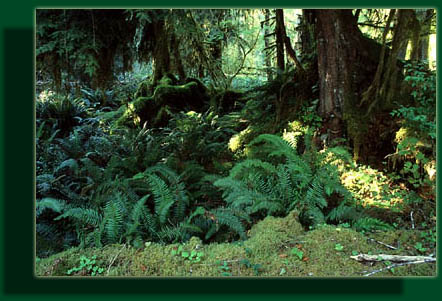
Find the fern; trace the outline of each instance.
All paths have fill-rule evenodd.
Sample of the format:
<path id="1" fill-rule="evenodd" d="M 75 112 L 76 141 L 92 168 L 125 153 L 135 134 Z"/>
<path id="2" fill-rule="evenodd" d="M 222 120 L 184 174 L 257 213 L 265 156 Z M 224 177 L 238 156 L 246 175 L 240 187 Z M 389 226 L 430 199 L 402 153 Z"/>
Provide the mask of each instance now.
<path id="1" fill-rule="evenodd" d="M 54 220 L 59 220 L 63 218 L 70 218 L 75 220 L 79 222 L 80 224 L 85 225 L 97 226 L 99 225 L 101 221 L 101 217 L 99 213 L 95 210 L 90 208 L 81 208 L 75 207 L 77 208 L 71 208 L 69 209 L 61 215 L 55 218 Z"/>
<path id="2" fill-rule="evenodd" d="M 249 143 L 249 147 L 255 148 L 255 156 L 258 154 L 265 154 L 270 157 L 281 157 L 287 160 L 297 160 L 298 157 L 291 145 L 286 141 L 280 137 L 275 135 L 269 134 L 261 134 L 256 138 Z M 256 149 L 259 148 L 259 151 Z"/>
<path id="3" fill-rule="evenodd" d="M 37 200 L 36 204 L 36 208 L 37 216 L 44 210 L 46 209 L 50 209 L 55 212 L 57 213 L 61 213 L 65 207 L 66 205 L 65 201 L 48 197 L 47 197 L 40 200 Z"/>
<path id="4" fill-rule="evenodd" d="M 346 158 L 345 149 L 336 147 L 328 150 L 325 154 L 312 156 L 307 159 L 316 159 L 311 162 L 297 155 L 296 150 L 280 137 L 268 134 L 263 134 L 254 139 L 249 145 L 252 159 L 247 159 L 237 164 L 231 169 L 229 176 L 215 181 L 214 185 L 223 190 L 223 198 L 231 209 L 239 209 L 251 215 L 260 212 L 265 212 L 271 215 L 286 213 L 296 208 L 301 210 L 309 223 L 323 223 L 326 219 L 325 212 L 329 210 L 329 198 L 335 195 L 342 198 L 342 203 L 346 203 L 352 197 L 347 190 L 341 185 L 338 171 L 336 167 L 323 162 L 325 157 L 332 153 L 341 158 Z M 339 208 L 326 217 L 331 219 L 339 219 L 343 209 Z"/>
<path id="5" fill-rule="evenodd" d="M 215 219 L 215 224 L 217 229 L 220 225 L 224 225 L 228 227 L 234 231 L 239 234 L 239 235 L 242 239 L 246 239 L 246 236 L 244 227 L 239 218 L 235 215 L 233 211 L 227 208 L 218 208 L 210 212 L 212 213 Z"/>
<path id="6" fill-rule="evenodd" d="M 154 196 L 155 204 L 155 211 L 159 217 L 160 223 L 164 224 L 168 216 L 170 208 L 174 204 L 175 200 L 174 201 L 173 195 L 171 191 L 167 185 L 162 179 L 155 175 L 148 175 L 148 182 L 150 186 L 152 192 Z"/>
<path id="7" fill-rule="evenodd" d="M 111 243 L 115 243 L 120 241 L 123 233 L 124 225 L 124 221 L 126 217 L 126 213 L 125 200 L 120 194 L 118 194 L 107 202 L 104 211 L 104 217 L 103 222 L 107 241 Z"/>
<path id="8" fill-rule="evenodd" d="M 392 226 L 378 219 L 369 217 L 363 217 L 354 222 L 352 226 L 358 231 L 364 231 L 383 230 L 390 230 L 394 229 Z"/>

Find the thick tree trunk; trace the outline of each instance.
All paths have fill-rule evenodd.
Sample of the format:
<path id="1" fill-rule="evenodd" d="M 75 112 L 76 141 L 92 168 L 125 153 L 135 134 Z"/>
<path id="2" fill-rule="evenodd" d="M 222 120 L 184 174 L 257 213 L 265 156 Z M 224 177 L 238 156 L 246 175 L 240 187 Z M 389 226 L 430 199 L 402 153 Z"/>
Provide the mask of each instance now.
<path id="1" fill-rule="evenodd" d="M 276 30 L 275 28 L 276 36 L 276 46 L 277 62 L 277 66 L 279 70 L 280 71 L 284 71 L 285 67 L 284 52 L 284 29 L 283 10 L 281 9 L 276 9 Z"/>
<path id="2" fill-rule="evenodd" d="M 153 53 L 154 63 L 154 83 L 158 82 L 166 73 L 170 71 L 170 61 L 169 48 L 168 37 L 167 32 L 165 28 L 165 20 L 159 20 L 154 23 L 154 28 L 155 42 L 156 42 Z"/>
<path id="3" fill-rule="evenodd" d="M 356 63 L 359 59 L 358 49 L 361 45 L 362 35 L 357 26 L 356 20 L 352 14 L 351 10 L 316 10 L 315 15 L 317 19 L 316 36 L 318 59 L 319 83 L 320 98 L 319 113 L 322 118 L 326 121 L 325 125 L 328 130 L 328 139 L 333 140 L 342 136 L 343 132 L 343 126 L 342 119 L 345 106 L 350 106 L 355 103 L 355 74 L 361 70 L 356 69 Z"/>
<path id="4" fill-rule="evenodd" d="M 316 20 L 315 31 L 315 37 L 317 49 L 319 82 L 319 113 L 323 120 L 323 125 L 320 131 L 322 140 L 329 144 L 338 138 L 345 138 L 353 146 L 354 158 L 358 160 L 364 146 L 366 135 L 369 127 L 368 118 L 363 119 L 366 109 L 358 106 L 362 93 L 367 90 L 375 75 L 382 46 L 363 36 L 357 25 L 357 21 L 351 10 L 311 10 L 308 15 L 311 20 Z"/>
<path id="5" fill-rule="evenodd" d="M 185 80 L 186 76 L 179 49 L 179 43 L 175 35 L 176 34 L 172 34 L 171 39 L 171 44 L 174 62 L 174 68 L 177 73 L 180 80 L 183 81 Z"/>

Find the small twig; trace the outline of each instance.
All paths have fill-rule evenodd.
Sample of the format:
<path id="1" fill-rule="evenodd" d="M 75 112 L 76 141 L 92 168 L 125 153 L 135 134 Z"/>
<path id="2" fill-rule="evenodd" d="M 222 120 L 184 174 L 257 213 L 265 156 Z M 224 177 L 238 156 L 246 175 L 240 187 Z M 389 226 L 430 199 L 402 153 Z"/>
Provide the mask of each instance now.
<path id="1" fill-rule="evenodd" d="M 411 211 L 410 216 L 412 224 L 412 229 L 415 229 L 415 226 L 413 216 L 413 211 Z"/>
<path id="2" fill-rule="evenodd" d="M 363 275 L 364 276 L 370 276 L 379 272 L 381 272 L 385 270 L 389 270 L 396 267 L 413 264 L 418 264 L 422 263 L 435 262 L 436 260 L 437 259 L 433 259 L 429 260 L 414 261 L 399 263 L 393 264 L 383 268 L 379 269 Z"/>
<path id="3" fill-rule="evenodd" d="M 52 181 L 51 184 L 55 183 L 56 182 L 65 177 L 66 177 L 66 175 L 62 175 Z"/>
<path id="4" fill-rule="evenodd" d="M 122 251 L 126 246 L 126 244 L 124 244 L 122 248 L 120 250 L 114 257 L 108 267 L 107 271 L 107 275 L 109 275 L 110 269 L 113 264 L 114 263 L 116 259 Z"/>
<path id="5" fill-rule="evenodd" d="M 397 248 L 387 244 L 380 241 L 374 240 L 376 239 L 369 238 L 369 240 L 375 242 L 384 246 L 391 249 L 395 250 L 399 249 Z"/>

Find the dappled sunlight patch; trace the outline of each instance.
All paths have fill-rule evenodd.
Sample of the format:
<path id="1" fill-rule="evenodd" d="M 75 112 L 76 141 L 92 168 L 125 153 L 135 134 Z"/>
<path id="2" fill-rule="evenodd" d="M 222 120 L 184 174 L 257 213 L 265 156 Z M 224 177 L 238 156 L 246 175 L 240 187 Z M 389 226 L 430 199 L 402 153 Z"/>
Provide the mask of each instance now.
<path id="1" fill-rule="evenodd" d="M 403 210 L 404 204 L 404 199 L 408 194 L 408 190 L 403 186 L 394 184 L 393 181 L 381 172 L 367 166 L 359 165 L 357 168 L 344 171 L 341 176 L 342 183 L 351 193 L 358 205 L 365 207 L 375 207 L 389 209 L 395 211 L 399 211 Z"/>

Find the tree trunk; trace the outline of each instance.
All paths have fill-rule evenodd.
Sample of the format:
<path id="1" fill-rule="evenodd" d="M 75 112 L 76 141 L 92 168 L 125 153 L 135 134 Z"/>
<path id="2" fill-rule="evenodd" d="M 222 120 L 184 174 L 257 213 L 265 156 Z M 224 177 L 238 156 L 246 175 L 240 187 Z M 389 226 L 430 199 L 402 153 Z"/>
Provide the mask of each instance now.
<path id="1" fill-rule="evenodd" d="M 387 106 L 392 103 L 393 99 L 397 94 L 398 84 L 399 68 L 397 63 L 397 59 L 399 51 L 406 45 L 408 41 L 407 37 L 408 27 L 409 22 L 412 18 L 413 10 L 407 9 L 398 9 L 397 22 L 393 32 L 393 37 L 391 51 L 389 58 L 386 64 L 385 72 L 383 77 L 384 79 L 379 94 Z"/>
<path id="2" fill-rule="evenodd" d="M 409 20 L 410 27 L 411 33 L 411 50 L 410 59 L 415 61 L 419 59 L 419 47 L 420 43 L 421 25 L 417 17 L 416 11 L 412 10 L 411 10 L 410 14 L 411 18 Z"/>
<path id="3" fill-rule="evenodd" d="M 284 52 L 284 34 L 283 29 L 284 31 L 283 9 L 276 9 L 276 27 L 275 31 L 276 35 L 276 44 L 277 62 L 277 66 L 279 70 L 278 69 L 279 72 L 284 71 L 285 67 Z"/>
<path id="4" fill-rule="evenodd" d="M 303 61 L 311 59 L 315 57 L 316 50 L 315 35 L 315 23 L 314 10 L 308 9 L 302 9 L 302 15 L 300 27 L 301 51 L 302 62 Z"/>
<path id="5" fill-rule="evenodd" d="M 319 82 L 319 113 L 323 120 L 323 125 L 320 131 L 323 140 L 330 144 L 334 139 L 347 137 L 347 141 L 353 146 L 355 160 L 358 160 L 368 128 L 368 118 L 363 119 L 364 109 L 357 106 L 363 92 L 368 88 L 374 77 L 378 63 L 381 50 L 381 45 L 363 36 L 357 25 L 357 21 L 351 10 L 311 10 L 308 15 L 311 20 L 316 20 L 315 36 L 317 51 Z"/>
<path id="6" fill-rule="evenodd" d="M 154 64 L 154 83 L 158 82 L 170 69 L 170 57 L 169 52 L 168 37 L 167 32 L 165 28 L 165 20 L 159 20 L 154 23 L 154 28 L 155 42 L 156 42 L 153 53 Z"/>
<path id="7" fill-rule="evenodd" d="M 180 53 L 179 48 L 179 42 L 176 37 L 175 34 L 172 34 L 171 39 L 171 44 L 173 56 L 174 66 L 175 71 L 178 73 L 178 76 L 181 81 L 185 81 L 186 76 L 182 62 Z"/>
<path id="8" fill-rule="evenodd" d="M 284 21 L 284 17 L 282 9 L 279 18 L 281 23 L 280 25 L 280 29 L 281 33 L 284 43 L 285 48 L 289 58 L 294 62 L 296 66 L 300 71 L 300 73 L 304 73 L 305 71 L 303 67 L 299 61 L 293 48 L 291 42 L 290 38 L 287 35 L 285 26 Z"/>
<path id="9" fill-rule="evenodd" d="M 266 68 L 267 80 L 271 81 L 273 80 L 273 76 L 271 68 L 272 68 L 271 59 L 271 53 L 269 37 L 269 30 L 270 10 L 268 9 L 264 9 L 264 23 L 263 21 L 262 25 L 264 28 L 264 41 L 265 49 L 264 53 L 265 59 L 264 57 Z"/>
<path id="10" fill-rule="evenodd" d="M 418 59 L 424 61 L 428 61 L 429 59 L 429 39 L 431 23 L 431 19 L 433 15 L 433 9 L 429 9 L 425 10 L 425 16 L 421 16 L 422 13 L 418 13 L 418 18 L 421 19 L 421 37 L 419 45 L 419 50 Z"/>
<path id="11" fill-rule="evenodd" d="M 355 73 L 359 72 L 355 67 L 358 60 L 358 50 L 362 36 L 357 26 L 356 20 L 352 14 L 351 10 L 316 10 L 315 15 L 317 19 L 316 36 L 318 59 L 319 83 L 320 98 L 319 111 L 320 116 L 326 121 L 325 125 L 328 130 L 328 138 L 330 141 L 342 136 L 343 133 L 342 122 L 344 107 L 355 103 L 355 92 L 354 81 Z"/>

